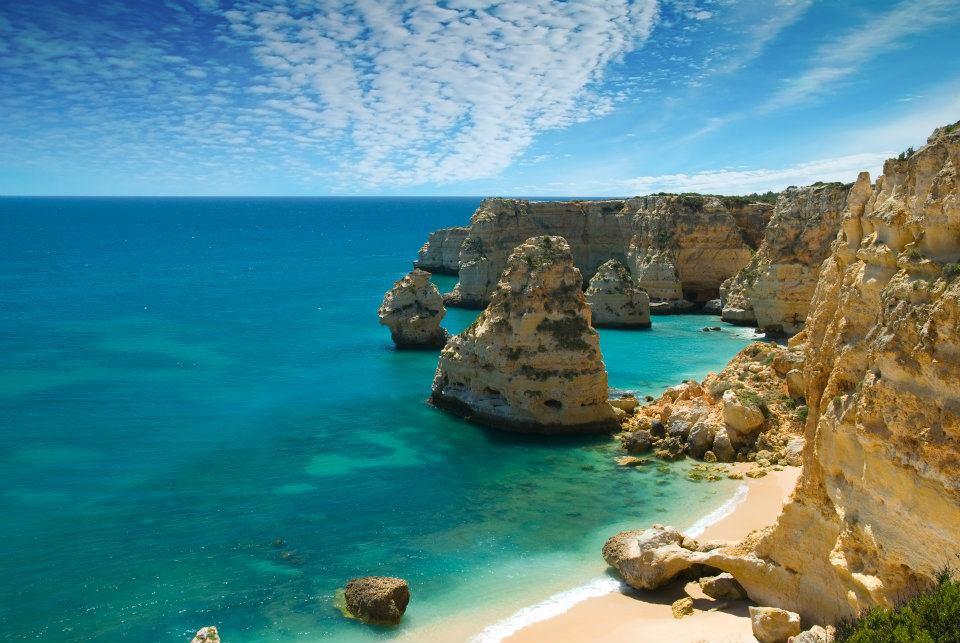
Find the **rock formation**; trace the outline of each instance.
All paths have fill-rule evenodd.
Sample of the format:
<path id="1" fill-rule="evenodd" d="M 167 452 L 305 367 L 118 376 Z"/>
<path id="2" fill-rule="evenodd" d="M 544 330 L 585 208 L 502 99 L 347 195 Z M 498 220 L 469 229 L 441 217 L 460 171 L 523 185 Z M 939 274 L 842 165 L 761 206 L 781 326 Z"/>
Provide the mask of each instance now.
<path id="1" fill-rule="evenodd" d="M 671 455 L 669 439 L 679 440 L 679 454 L 722 462 L 754 460 L 764 466 L 775 464 L 798 464 L 796 455 L 788 447 L 802 431 L 805 408 L 800 401 L 790 398 L 785 376 L 803 362 L 798 352 L 769 343 L 754 343 L 745 348 L 718 374 L 709 374 L 702 383 L 688 382 L 669 389 L 658 399 L 637 408 L 625 422 L 621 443 L 630 454 L 651 450 L 660 457 Z"/>
<path id="2" fill-rule="evenodd" d="M 872 188 L 863 174 L 851 192 L 840 233 L 820 273 L 805 329 L 791 340 L 791 345 L 805 354 L 802 369 L 809 412 L 806 422 L 803 471 L 795 493 L 774 526 L 753 534 L 740 543 L 707 551 L 674 547 L 666 537 L 646 536 L 645 543 L 667 542 L 627 566 L 617 557 L 618 568 L 625 566 L 624 578 L 664 579 L 705 566 L 730 572 L 755 602 L 798 612 L 807 623 L 830 623 L 855 616 L 871 606 L 888 606 L 932 585 L 937 571 L 956 563 L 960 545 L 960 219 L 960 125 L 938 129 L 919 151 L 885 162 L 884 173 Z M 636 531 L 618 535 L 619 551 L 638 551 Z"/>
<path id="3" fill-rule="evenodd" d="M 368 623 L 386 625 L 395 625 L 399 623 L 409 602 L 410 594 L 408 585 L 403 579 L 390 577 L 364 577 L 352 579 L 348 582 L 344 591 L 345 606 L 351 616 Z"/>
<path id="4" fill-rule="evenodd" d="M 428 241 L 420 250 L 418 258 L 414 263 L 414 267 L 436 274 L 457 275 L 459 271 L 459 258 L 461 245 L 469 233 L 469 228 L 463 227 L 451 227 L 438 229 L 430 234 Z"/>
<path id="5" fill-rule="evenodd" d="M 441 295 L 435 285 L 431 282 L 429 273 L 419 269 L 415 269 L 395 283 L 392 289 L 385 294 L 379 310 L 380 323 L 390 328 L 393 341 L 398 348 L 440 348 L 446 343 L 447 334 L 440 324 L 446 312 Z"/>
<path id="6" fill-rule="evenodd" d="M 753 635 L 761 643 L 786 643 L 791 637 L 799 635 L 801 631 L 799 614 L 776 608 L 750 606 L 749 610 Z"/>
<path id="7" fill-rule="evenodd" d="M 434 405 L 483 424 L 512 431 L 550 433 L 607 432 L 619 427 L 613 407 L 607 401 L 607 378 L 596 331 L 590 326 L 590 310 L 583 295 L 581 273 L 574 267 L 570 247 L 560 236 L 541 236 L 527 240 L 512 252 L 488 307 L 467 330 L 451 339 L 441 353 L 431 396 Z"/>
<path id="8" fill-rule="evenodd" d="M 198 630 L 191 643 L 220 643 L 221 640 L 219 636 L 217 628 L 214 626 L 207 626 Z"/>
<path id="9" fill-rule="evenodd" d="M 611 259 L 600 266 L 591 281 L 585 295 L 592 312 L 592 322 L 595 327 L 628 328 L 650 328 L 649 295 L 638 287 L 627 269 L 617 259 Z"/>
<path id="10" fill-rule="evenodd" d="M 850 187 L 837 183 L 821 183 L 801 188 L 788 188 L 779 195 L 774 211 L 759 248 L 748 264 L 723 285 L 723 320 L 738 324 L 757 325 L 765 331 L 790 335 L 798 331 L 805 321 L 821 264 L 829 254 L 832 241 L 836 238 Z"/>
<path id="11" fill-rule="evenodd" d="M 469 228 L 449 228 L 435 232 L 419 254 L 418 267 L 436 266 L 448 271 L 453 269 L 452 250 L 459 242 L 459 284 L 447 297 L 448 305 L 481 308 L 488 302 L 513 248 L 532 236 L 559 235 L 569 241 L 575 265 L 589 278 L 605 262 L 613 258 L 628 264 L 640 286 L 646 288 L 651 297 L 673 302 L 686 297 L 699 303 L 718 296 L 720 284 L 746 265 L 773 207 L 765 203 L 750 203 L 738 198 L 667 195 L 657 195 L 624 200 L 536 202 L 497 198 L 484 200 L 472 217 Z M 469 231 L 461 242 L 462 230 Z"/>

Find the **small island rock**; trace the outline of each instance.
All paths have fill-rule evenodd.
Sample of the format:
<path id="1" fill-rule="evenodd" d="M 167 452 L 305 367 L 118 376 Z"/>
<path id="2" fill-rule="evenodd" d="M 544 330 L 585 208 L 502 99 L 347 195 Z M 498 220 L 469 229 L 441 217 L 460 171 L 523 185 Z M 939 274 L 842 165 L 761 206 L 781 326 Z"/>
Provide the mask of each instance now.
<path id="1" fill-rule="evenodd" d="M 379 310 L 380 323 L 390 328 L 393 341 L 398 348 L 440 348 L 447 342 L 447 332 L 439 326 L 446 312 L 439 290 L 430 280 L 430 273 L 419 269 L 414 270 L 396 282 L 391 290 L 386 293 Z"/>
<path id="2" fill-rule="evenodd" d="M 389 625 L 394 625 L 399 623 L 410 600 L 409 588 L 405 580 L 398 578 L 372 576 L 352 579 L 348 582 L 344 591 L 345 607 L 352 616 L 367 623 Z"/>
<path id="3" fill-rule="evenodd" d="M 206 626 L 198 630 L 191 643 L 220 643 L 221 641 L 216 626 Z"/>
<path id="4" fill-rule="evenodd" d="M 637 285 L 626 267 L 614 258 L 599 266 L 584 295 L 592 311 L 592 320 L 594 327 L 625 328 L 649 328 L 651 324 L 650 320 L 649 297 L 646 292 Z"/>

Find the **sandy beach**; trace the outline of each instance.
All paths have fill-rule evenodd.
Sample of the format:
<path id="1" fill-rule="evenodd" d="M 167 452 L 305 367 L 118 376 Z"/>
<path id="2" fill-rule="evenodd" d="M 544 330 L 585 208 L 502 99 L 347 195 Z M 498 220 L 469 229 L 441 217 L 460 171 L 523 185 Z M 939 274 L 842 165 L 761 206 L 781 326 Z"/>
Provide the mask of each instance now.
<path id="1" fill-rule="evenodd" d="M 697 583 L 679 582 L 652 592 L 611 593 L 583 601 L 556 617 L 527 626 L 504 640 L 513 643 L 542 643 L 548 641 L 595 643 L 641 640 L 680 643 L 707 641 L 740 642 L 755 641 L 751 633 L 747 601 L 718 602 L 702 594 Z M 752 531 L 772 524 L 792 492 L 800 473 L 800 468 L 790 467 L 756 480 L 745 478 L 746 498 L 728 515 L 706 528 L 697 538 L 701 540 L 738 540 Z M 695 614 L 679 620 L 672 616 L 670 604 L 686 595 L 694 598 Z"/>

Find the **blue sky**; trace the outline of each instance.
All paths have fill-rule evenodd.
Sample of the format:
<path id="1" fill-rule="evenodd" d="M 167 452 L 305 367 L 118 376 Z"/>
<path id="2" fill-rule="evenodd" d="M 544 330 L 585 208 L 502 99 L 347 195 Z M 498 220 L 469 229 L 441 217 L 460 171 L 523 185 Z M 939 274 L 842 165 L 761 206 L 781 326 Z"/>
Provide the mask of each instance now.
<path id="1" fill-rule="evenodd" d="M 876 175 L 884 158 L 921 143 L 934 126 L 960 119 L 960 0 L 831 1 L 795 0 L 618 0 L 513 2 L 385 0 L 154 0 L 146 1 L 4 0 L 0 5 L 0 194 L 211 195 L 630 195 L 662 190 L 743 193 L 834 179 L 849 181 L 863 168 Z"/>

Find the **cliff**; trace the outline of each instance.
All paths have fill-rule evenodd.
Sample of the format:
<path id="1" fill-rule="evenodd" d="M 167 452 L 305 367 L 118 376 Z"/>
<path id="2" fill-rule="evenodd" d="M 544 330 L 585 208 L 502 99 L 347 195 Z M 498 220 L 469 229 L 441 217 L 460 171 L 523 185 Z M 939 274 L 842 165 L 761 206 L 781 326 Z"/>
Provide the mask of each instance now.
<path id="1" fill-rule="evenodd" d="M 418 258 L 414 263 L 414 267 L 436 274 L 457 275 L 459 271 L 459 258 L 461 245 L 469 233 L 469 229 L 465 227 L 451 227 L 438 229 L 430 234 L 427 243 L 420 249 Z"/>
<path id="2" fill-rule="evenodd" d="M 544 235 L 562 236 L 570 245 L 574 263 L 586 277 L 592 277 L 600 265 L 613 258 L 625 263 L 651 297 L 675 300 L 687 296 L 699 302 L 717 297 L 720 284 L 749 262 L 752 240 L 760 238 L 772 206 L 762 203 L 731 202 L 729 210 L 721 197 L 660 195 L 622 200 L 537 202 L 499 198 L 485 199 L 474 214 L 458 249 L 459 283 L 447 297 L 448 305 L 481 308 L 487 303 L 512 250 L 529 237 Z M 453 268 L 452 251 L 464 228 L 449 228 L 435 232 L 416 260 L 419 267 L 439 266 L 448 271 Z"/>
<path id="3" fill-rule="evenodd" d="M 446 313 L 442 297 L 437 288 L 430 280 L 430 273 L 418 269 L 414 270 L 396 282 L 391 290 L 386 293 L 378 312 L 381 324 L 390 327 L 392 339 L 398 348 L 440 348 L 447 342 L 447 332 L 439 326 Z"/>
<path id="4" fill-rule="evenodd" d="M 600 266 L 585 292 L 585 297 L 591 309 L 593 327 L 632 328 L 647 328 L 651 327 L 649 304 L 649 297 L 646 292 L 637 286 L 629 272 L 618 260 L 611 259 Z"/>
<path id="5" fill-rule="evenodd" d="M 759 248 L 748 264 L 722 286 L 724 303 L 721 317 L 726 321 L 742 324 L 755 324 L 767 332 L 792 335 L 803 326 L 817 281 L 821 264 L 829 254 L 832 241 L 836 238 L 850 188 L 838 183 L 820 184 L 799 188 L 788 188 L 780 194 Z"/>
<path id="6" fill-rule="evenodd" d="M 574 266 L 570 246 L 558 236 L 541 236 L 524 241 L 511 254 L 488 306 L 468 329 L 450 340 L 441 353 L 430 400 L 438 407 L 485 425 L 512 431 L 542 433 L 610 432 L 619 427 L 614 410 L 607 401 L 607 378 L 596 331 L 590 326 L 591 314 L 583 294 L 581 273 Z"/>
<path id="7" fill-rule="evenodd" d="M 820 271 L 805 330 L 792 339 L 791 346 L 804 352 L 803 387 L 809 408 L 802 456 L 803 471 L 797 490 L 774 527 L 755 533 L 736 546 L 679 548 L 666 545 L 622 565 L 669 577 L 700 564 L 731 572 L 756 602 L 797 611 L 810 623 L 834 622 L 876 605 L 889 606 L 933 584 L 936 571 L 957 564 L 960 541 L 960 203 L 960 124 L 938 129 L 920 151 L 887 162 L 874 188 L 864 173 L 851 191 L 839 235 Z M 634 548 L 636 537 L 624 536 Z"/>

